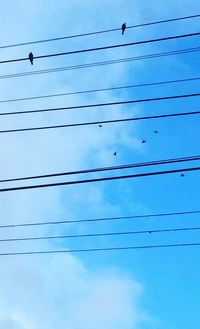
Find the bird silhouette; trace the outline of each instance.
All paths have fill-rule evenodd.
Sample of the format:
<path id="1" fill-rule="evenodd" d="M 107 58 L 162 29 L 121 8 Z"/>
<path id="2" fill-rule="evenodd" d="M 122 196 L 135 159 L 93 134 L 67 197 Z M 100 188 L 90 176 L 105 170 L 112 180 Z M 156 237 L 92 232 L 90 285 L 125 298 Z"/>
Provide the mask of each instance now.
<path id="1" fill-rule="evenodd" d="M 183 177 L 186 175 L 182 174 L 179 176 Z"/>
<path id="2" fill-rule="evenodd" d="M 99 127 L 101 128 L 102 126 L 100 123 Z"/>
<path id="3" fill-rule="evenodd" d="M 158 134 L 158 131 L 156 130 L 152 131 L 156 134 Z"/>
<path id="4" fill-rule="evenodd" d="M 117 154 L 115 151 L 113 155 L 116 156 Z"/>
<path id="5" fill-rule="evenodd" d="M 146 140 L 142 140 L 142 144 L 146 143 Z"/>
<path id="6" fill-rule="evenodd" d="M 126 29 L 126 23 L 123 23 L 121 27 L 122 31 L 122 35 L 123 35 Z"/>
<path id="7" fill-rule="evenodd" d="M 33 59 L 34 57 L 32 52 L 30 52 L 29 55 L 29 59 L 31 63 L 32 66 L 33 64 Z"/>

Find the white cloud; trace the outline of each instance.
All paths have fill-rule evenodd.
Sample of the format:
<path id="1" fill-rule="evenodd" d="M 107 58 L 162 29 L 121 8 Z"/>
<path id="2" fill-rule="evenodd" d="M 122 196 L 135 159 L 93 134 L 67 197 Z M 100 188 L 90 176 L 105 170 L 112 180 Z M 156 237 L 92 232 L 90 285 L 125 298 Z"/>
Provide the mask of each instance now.
<path id="1" fill-rule="evenodd" d="M 94 328 L 117 329 L 122 327 L 126 329 L 134 329 L 144 322 L 149 322 L 148 317 L 139 305 L 141 301 L 141 287 L 139 283 L 127 277 L 122 273 L 107 269 L 96 272 L 86 269 L 75 256 L 63 255 L 28 259 L 24 258 L 9 259 L 1 261 L 0 286 L 1 295 L 0 302 L 0 328 L 7 329 L 7 324 L 13 329 L 35 329 L 39 326 L 45 329 L 50 329 L 57 328 L 80 329 L 84 327 L 90 329 Z"/>
<path id="2" fill-rule="evenodd" d="M 89 265 L 84 265 L 76 256 L 64 256 L 11 258 L 1 259 L 0 282 L 0 329 L 11 329 L 90 329 L 138 329 L 143 322 L 150 321 L 142 307 L 142 289 L 141 284 L 122 273 L 109 269 L 101 270 L 96 263 L 96 271 L 91 270 Z M 41 174 L 49 172 L 116 164 L 112 151 L 126 152 L 130 150 L 136 154 L 141 152 L 136 133 L 137 126 L 112 125 L 97 129 L 99 127 L 39 132 L 28 134 L 0 136 L 0 146 L 1 152 L 0 165 L 1 177 Z M 78 1 L 69 2 L 65 1 L 30 1 L 7 1 L 7 6 L 1 5 L 1 30 L 6 31 L 1 36 L 2 43 L 36 39 L 51 36 L 70 34 L 118 26 L 125 21 L 130 24 L 134 24 L 134 20 L 143 21 L 147 10 L 138 10 L 138 2 L 122 1 Z M 117 214 L 122 207 L 113 203 L 112 198 L 106 198 L 105 185 L 92 186 L 50 190 L 30 191 L 1 195 L 1 224 L 9 223 L 50 219 L 84 217 L 102 214 Z M 126 84 L 127 76 L 131 74 L 132 84 L 141 73 L 139 69 L 145 65 L 139 62 L 132 65 L 130 70 L 124 65 L 78 71 L 12 80 L 0 81 L 1 99 L 59 92 L 109 87 Z M 126 117 L 131 113 L 119 107 L 113 111 L 96 110 L 58 113 L 11 119 L 1 119 L 1 127 L 31 126 L 92 120 L 97 118 Z M 48 100 L 41 102 L 21 103 L 1 106 L 1 110 L 23 109 L 97 102 L 115 101 L 128 97 L 128 93 L 120 95 L 110 93 Z M 119 42 L 119 35 L 109 35 L 88 40 L 84 39 L 64 42 L 59 45 L 31 46 L 34 54 L 53 52 L 57 50 L 75 49 L 93 45 Z M 82 62 L 98 61 L 104 56 L 100 53 L 72 59 L 68 57 L 51 62 L 37 61 L 33 69 L 39 69 L 45 66 L 59 66 Z M 27 55 L 30 47 L 2 51 L 1 58 L 9 58 Z M 32 69 L 24 63 L 18 66 L 12 65 L 2 67 L 2 72 Z M 138 55 L 141 50 L 131 49 L 118 52 L 118 58 Z M 154 7 L 148 4 L 148 14 L 155 14 L 157 0 Z M 24 245 L 13 244 L 9 250 L 24 249 Z M 34 235 L 32 230 L 14 232 L 12 234 L 27 234 Z M 104 53 L 105 59 L 112 59 L 115 53 Z M 36 231 L 41 234 L 46 234 L 46 229 Z M 4 233 L 0 232 L 1 236 L 11 234 L 8 230 Z M 7 245 L 3 245 L 1 250 L 8 250 Z M 136 209 L 146 207 L 143 205 L 136 205 Z M 36 245 L 28 244 L 32 250 Z M 135 32 L 134 39 L 140 32 Z M 37 244 L 37 248 L 45 246 Z M 123 157 L 118 161 L 123 163 Z M 124 191 L 125 198 L 128 192 Z M 127 35 L 125 40 L 129 40 Z"/>
<path id="3" fill-rule="evenodd" d="M 61 256 L 1 259 L 0 284 L 0 329 L 35 329 L 39 327 L 46 329 L 83 329 L 114 328 L 134 329 L 146 319 L 142 309 L 138 304 L 141 298 L 141 287 L 139 283 L 127 277 L 122 273 L 110 269 L 94 271 L 83 265 L 78 258 L 70 255 Z M 113 154 L 114 148 L 130 147 L 137 150 L 137 143 L 131 144 L 132 131 L 118 125 L 99 129 L 95 127 L 72 130 L 65 130 L 16 135 L 2 135 L 0 139 L 1 154 L 0 167 L 2 177 L 16 176 L 89 167 L 114 163 Z M 92 30 L 100 26 L 112 26 L 120 19 L 115 16 L 107 23 L 105 13 L 114 9 L 118 14 L 120 6 L 105 2 L 86 2 L 84 7 L 80 0 L 68 5 L 65 0 L 55 5 L 55 1 L 42 2 L 38 1 L 19 1 L 15 11 L 11 10 L 13 2 L 8 0 L 8 7 L 2 8 L 1 16 L 10 16 L 10 26 L 7 25 L 7 20 L 1 20 L 7 33 L 4 39 L 4 43 L 21 40 L 36 39 L 46 35 L 66 34 L 79 32 L 83 29 Z M 35 221 L 64 217 L 68 218 L 82 215 L 87 216 L 89 208 L 93 214 L 98 212 L 99 207 L 103 207 L 105 211 L 116 210 L 104 196 L 104 186 L 99 187 L 87 186 L 87 190 L 83 188 L 71 189 L 40 190 L 6 194 L 1 196 L 1 223 Z M 101 74 L 102 70 L 92 70 L 76 72 L 66 72 L 62 74 L 1 81 L 1 99 L 77 90 L 104 87 L 120 84 L 125 79 L 126 71 L 123 65 L 116 70 L 112 67 L 108 68 Z M 50 114 L 23 117 L 1 119 L 1 127 L 45 125 L 58 122 L 81 121 L 91 121 L 95 118 L 110 118 L 112 111 L 107 112 L 102 109 L 92 111 Z M 34 102 L 5 104 L 0 109 L 21 109 L 58 106 L 94 102 L 116 101 L 120 98 L 114 95 L 99 94 L 95 97 L 90 95 Z M 0 232 L 1 236 L 32 235 L 36 233 L 42 235 L 56 228 L 41 229 L 13 231 L 8 230 Z M 2 51 L 2 57 L 14 57 L 23 56 L 29 52 L 29 48 Z M 58 45 L 47 45 L 31 47 L 34 54 L 51 52 L 60 48 Z M 4 66 L 2 72 L 12 72 L 16 70 L 28 70 L 26 64 Z M 21 244 L 1 245 L 1 250 L 23 250 L 26 245 Z M 76 48 L 85 46 L 84 40 L 68 43 L 67 47 Z M 74 60 L 66 58 L 56 62 L 54 66 L 69 65 Z M 81 59 L 86 62 L 99 60 L 94 56 L 89 55 Z M 33 68 L 38 69 L 47 64 L 43 61 L 37 61 Z M 126 116 L 120 109 L 114 111 L 115 117 Z M 36 244 L 38 248 L 51 247 L 52 244 Z M 31 249 L 36 248 L 34 244 L 30 243 L 25 247 Z M 96 19 L 91 21 L 91 13 L 96 15 Z M 61 44 L 61 48 L 66 49 L 66 42 Z M 83 10 L 78 13 L 77 8 L 81 6 Z M 104 59 L 111 58 L 106 53 Z M 49 67 L 53 64 L 47 61 Z M 78 56 L 74 61 L 79 61 Z"/>

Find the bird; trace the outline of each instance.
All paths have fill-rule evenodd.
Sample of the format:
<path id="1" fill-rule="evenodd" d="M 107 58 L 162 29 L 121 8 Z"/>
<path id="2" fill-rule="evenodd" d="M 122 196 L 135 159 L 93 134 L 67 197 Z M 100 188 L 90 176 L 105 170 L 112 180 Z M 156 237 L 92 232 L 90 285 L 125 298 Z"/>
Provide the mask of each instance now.
<path id="1" fill-rule="evenodd" d="M 126 29 L 126 23 L 123 23 L 121 27 L 122 31 L 122 35 L 123 35 Z"/>
<path id="2" fill-rule="evenodd" d="M 142 142 L 142 144 L 146 143 L 146 140 L 143 139 Z"/>
<path id="3" fill-rule="evenodd" d="M 179 176 L 183 177 L 186 175 L 182 174 Z"/>
<path id="4" fill-rule="evenodd" d="M 117 152 L 114 152 L 113 155 L 116 156 L 117 154 Z"/>
<path id="5" fill-rule="evenodd" d="M 100 123 L 99 127 L 101 128 L 102 126 Z"/>
<path id="6" fill-rule="evenodd" d="M 29 55 L 29 59 L 31 63 L 32 66 L 33 64 L 33 59 L 34 57 L 32 52 L 30 52 Z"/>
<path id="7" fill-rule="evenodd" d="M 156 130 L 152 131 L 156 134 L 158 134 L 158 131 Z"/>

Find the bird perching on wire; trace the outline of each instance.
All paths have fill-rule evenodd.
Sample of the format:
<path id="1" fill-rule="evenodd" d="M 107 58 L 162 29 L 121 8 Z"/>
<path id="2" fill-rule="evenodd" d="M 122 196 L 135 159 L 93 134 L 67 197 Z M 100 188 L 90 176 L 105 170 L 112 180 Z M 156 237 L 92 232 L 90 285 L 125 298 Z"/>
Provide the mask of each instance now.
<path id="1" fill-rule="evenodd" d="M 123 23 L 121 27 L 122 31 L 122 35 L 123 35 L 126 29 L 126 23 Z"/>
<path id="2" fill-rule="evenodd" d="M 29 59 L 31 63 L 32 66 L 33 64 L 33 59 L 34 57 L 32 52 L 30 52 L 29 55 Z"/>

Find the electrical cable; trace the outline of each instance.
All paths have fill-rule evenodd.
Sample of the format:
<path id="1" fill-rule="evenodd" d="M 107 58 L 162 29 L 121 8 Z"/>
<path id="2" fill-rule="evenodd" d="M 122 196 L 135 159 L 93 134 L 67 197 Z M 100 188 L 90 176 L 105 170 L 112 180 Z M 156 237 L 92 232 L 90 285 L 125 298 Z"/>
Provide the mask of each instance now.
<path id="1" fill-rule="evenodd" d="M 90 108 L 105 107 L 110 106 L 123 105 L 139 103 L 154 102 L 168 100 L 179 99 L 195 97 L 199 97 L 200 93 L 189 93 L 191 94 L 174 95 L 158 97 L 142 99 L 138 99 L 125 101 L 112 102 L 102 103 L 90 104 L 71 106 L 52 108 L 46 108 L 34 110 L 17 111 L 7 112 L 0 112 L 0 116 L 7 116 L 14 115 L 29 114 L 45 112 L 50 112 L 61 111 L 70 110 L 85 109 Z"/>
<path id="2" fill-rule="evenodd" d="M 115 166 L 104 167 L 96 168 L 92 168 L 83 170 L 79 170 L 64 172 L 46 174 L 34 176 L 30 176 L 13 178 L 4 179 L 0 179 L 0 183 L 10 182 L 17 181 L 28 180 L 39 179 L 56 177 L 69 175 L 73 175 L 84 174 L 101 172 L 108 171 L 119 170 L 135 168 L 142 167 L 171 164 L 192 161 L 198 161 L 200 160 L 200 156 L 196 155 L 198 156 L 192 156 L 184 157 L 169 159 L 152 161 L 146 162 L 127 164 Z"/>
<path id="3" fill-rule="evenodd" d="M 136 231 L 115 232 L 96 233 L 82 234 L 74 234 L 62 235 L 52 236 L 32 237 L 12 238 L 0 239 L 0 243 L 3 242 L 15 242 L 43 240 L 49 240 L 64 239 L 85 238 L 97 237 L 114 236 L 133 235 L 144 234 L 165 233 L 178 232 L 195 231 L 199 231 L 200 227 L 189 227 L 185 228 L 179 228 L 159 229 L 144 230 Z"/>
<path id="4" fill-rule="evenodd" d="M 159 119 L 175 117 L 181 117 L 195 115 L 199 115 L 200 111 L 193 111 L 191 112 L 185 112 L 168 114 L 139 117 L 129 118 L 120 119 L 106 120 L 101 121 L 89 122 L 76 123 L 59 125 L 47 126 L 36 127 L 24 128 L 12 129 L 4 130 L 0 130 L 0 134 L 9 133 L 17 133 L 31 131 L 43 130 L 54 129 L 70 128 L 75 127 L 88 126 L 100 124 L 122 123 L 127 122 L 138 121 L 142 120 Z"/>
<path id="5" fill-rule="evenodd" d="M 0 229 L 14 228 L 29 227 L 41 226 L 52 225 L 62 225 L 71 224 L 84 223 L 97 222 L 112 221 L 125 220 L 129 220 L 131 219 L 135 221 L 136 220 L 140 220 L 152 218 L 158 218 L 178 216 L 186 216 L 191 215 L 200 214 L 200 210 L 192 210 L 190 211 L 172 212 L 147 214 L 139 215 L 122 216 L 114 217 L 104 217 L 85 219 L 75 219 L 63 220 L 39 222 L 20 223 L 16 224 L 12 223 L 10 224 L 0 225 Z"/>
<path id="6" fill-rule="evenodd" d="M 173 80 L 161 81 L 145 83 L 142 83 L 133 85 L 121 86 L 106 88 L 94 89 L 90 90 L 86 90 L 70 92 L 54 94 L 43 95 L 37 96 L 19 98 L 11 99 L 6 99 L 0 100 L 0 103 L 18 102 L 23 101 L 51 98 L 58 97 L 75 95 L 80 94 L 94 93 L 101 92 L 109 91 L 122 90 L 127 89 L 144 87 L 161 85 L 178 83 L 196 81 L 200 80 L 200 77 L 192 77 L 194 78 L 189 78 Z"/>
<path id="7" fill-rule="evenodd" d="M 164 57 L 168 56 L 172 56 L 181 54 L 198 52 L 200 51 L 200 47 L 196 47 L 192 48 L 189 48 L 177 50 L 172 51 L 155 53 L 151 54 L 132 57 L 106 61 L 100 62 L 95 62 L 86 64 L 74 65 L 65 67 L 61 67 L 49 69 L 40 70 L 27 72 L 22 72 L 4 75 L 0 75 L 0 79 L 17 78 L 23 77 L 26 76 L 38 75 L 51 73 L 60 72 L 71 70 L 76 70 L 101 66 L 117 64 L 136 61 L 141 60 Z"/>
<path id="8" fill-rule="evenodd" d="M 13 187 L 4 188 L 0 188 L 0 193 L 5 192 L 10 192 L 23 190 L 34 189 L 47 188 L 61 186 L 73 185 L 89 183 L 118 180 L 125 179 L 129 179 L 141 177 L 144 177 L 167 174 L 171 174 L 183 172 L 199 171 L 200 167 L 188 167 L 190 168 L 185 168 L 170 170 L 151 172 L 142 173 L 138 174 L 126 175 L 117 176 L 105 177 L 89 179 L 78 180 L 61 182 L 32 185 L 28 185 Z"/>
<path id="9" fill-rule="evenodd" d="M 186 38 L 195 37 L 200 35 L 200 32 L 195 32 L 193 33 L 177 35 L 170 36 L 153 39 L 143 40 L 132 42 L 122 44 L 118 44 L 112 45 L 93 48 L 80 49 L 71 51 L 57 53 L 42 55 L 34 56 L 34 60 L 39 59 L 53 58 L 54 57 L 71 55 L 89 52 L 93 52 L 111 49 L 133 46 L 145 44 L 161 42 Z M 25 57 L 23 58 L 19 58 L 4 60 L 0 60 L 0 64 L 4 64 L 20 62 L 29 60 L 29 58 Z"/>
<path id="10" fill-rule="evenodd" d="M 94 35 L 101 34 L 118 31 L 121 31 L 121 28 L 114 28 L 110 29 L 91 32 L 65 36 L 59 37 L 51 38 L 40 40 L 31 41 L 18 43 L 0 46 L 0 50 L 1 49 L 16 47 L 28 45 L 43 43 L 58 41 L 75 38 L 89 36 Z M 180 17 L 162 20 L 149 22 L 132 25 L 126 27 L 126 29 L 130 29 L 148 26 L 166 23 L 191 19 L 198 18 L 200 17 L 199 13 L 198 15 L 193 15 Z"/>
<path id="11" fill-rule="evenodd" d="M 44 254 L 73 253 L 93 252 L 114 251 L 132 250 L 147 249 L 169 248 L 181 247 L 185 247 L 200 246 L 200 243 L 179 243 L 175 244 L 171 244 L 151 245 L 138 245 L 134 246 L 118 247 L 97 248 L 85 249 L 70 249 L 64 250 L 66 249 L 60 250 L 45 250 L 35 251 L 15 252 L 10 252 L 0 253 L 0 256 L 7 256 L 28 255 L 35 255 Z"/>

